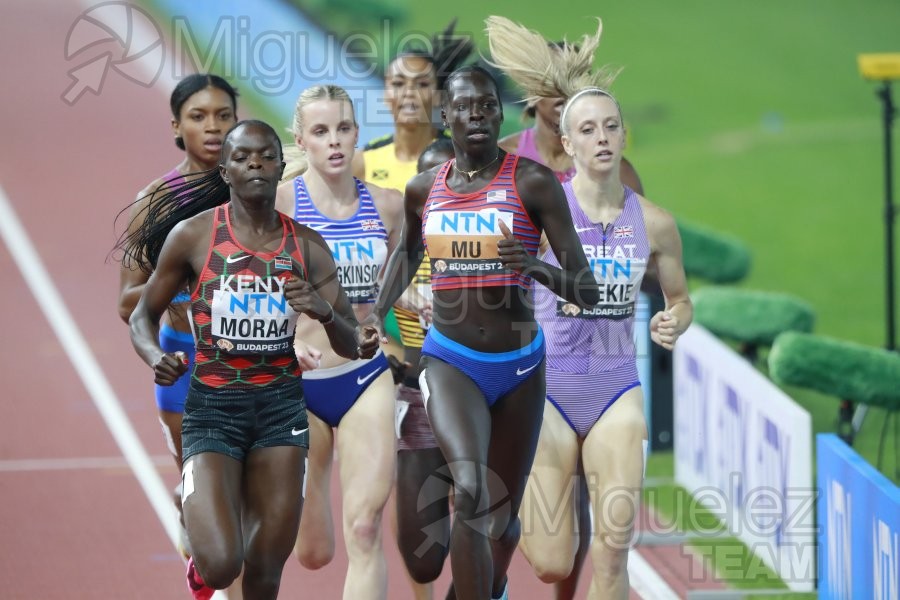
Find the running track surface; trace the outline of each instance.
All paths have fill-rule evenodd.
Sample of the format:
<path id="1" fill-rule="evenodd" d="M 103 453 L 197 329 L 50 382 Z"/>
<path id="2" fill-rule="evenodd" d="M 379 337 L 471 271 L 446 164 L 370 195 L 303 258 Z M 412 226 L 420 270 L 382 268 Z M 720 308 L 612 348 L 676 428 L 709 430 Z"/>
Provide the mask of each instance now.
<path id="1" fill-rule="evenodd" d="M 65 61 L 64 46 L 68 30 L 85 6 L 73 0 L 13 0 L 5 3 L 0 28 L 0 56 L 4 56 L 4 105 L 1 117 L 6 159 L 0 162 L 0 184 L 63 301 L 135 431 L 137 441 L 151 457 L 168 491 L 179 477 L 165 449 L 156 418 L 151 374 L 131 350 L 126 328 L 116 314 L 117 264 L 106 259 L 116 235 L 112 220 L 142 186 L 181 160 L 170 135 L 167 101 L 170 88 L 164 79 L 148 90 L 109 71 L 100 95 L 86 94 L 70 107 L 59 98 L 71 82 L 66 73 L 78 64 Z M 0 496 L 3 500 L 0 534 L 4 560 L 0 564 L 0 597 L 11 599 L 88 599 L 116 597 L 138 599 L 186 599 L 183 564 L 77 371 L 87 358 L 69 354 L 37 304 L 6 244 L 0 244 L 0 264 L 5 292 L 0 297 L 5 336 L 13 338 L 5 351 L 2 405 L 7 418 L 0 422 Z M 281 597 L 293 597 L 313 589 L 317 598 L 339 598 L 347 559 L 341 547 L 334 562 L 320 572 L 308 572 L 291 559 L 285 569 Z M 539 583 L 518 553 L 510 572 L 512 598 L 526 600 L 550 597 L 550 590 Z M 389 599 L 410 597 L 391 534 L 384 532 L 389 565 Z M 449 580 L 449 564 L 436 589 L 441 596 Z M 22 267 L 33 274 L 38 270 L 26 262 Z M 681 596 L 686 588 L 672 585 Z"/>

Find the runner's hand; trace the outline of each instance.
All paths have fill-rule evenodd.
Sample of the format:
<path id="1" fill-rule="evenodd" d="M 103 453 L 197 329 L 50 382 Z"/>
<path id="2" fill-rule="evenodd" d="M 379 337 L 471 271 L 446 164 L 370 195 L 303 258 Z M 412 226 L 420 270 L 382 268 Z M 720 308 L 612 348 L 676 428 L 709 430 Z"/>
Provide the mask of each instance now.
<path id="1" fill-rule="evenodd" d="M 499 258 L 505 267 L 517 272 L 522 272 L 530 266 L 535 259 L 527 252 L 521 241 L 514 236 L 504 222 L 500 221 L 499 226 L 504 238 L 498 241 L 498 250 Z"/>
<path id="2" fill-rule="evenodd" d="M 284 290 L 285 297 L 293 310 L 298 313 L 305 314 L 311 318 L 320 321 L 327 321 L 333 317 L 331 305 L 320 296 L 308 281 L 293 276 L 285 283 Z"/>
<path id="3" fill-rule="evenodd" d="M 368 359 L 373 357 L 379 349 L 381 343 L 387 343 L 387 338 L 380 333 L 379 328 L 372 324 L 359 324 L 356 329 L 357 350 L 359 358 Z"/>
<path id="4" fill-rule="evenodd" d="M 321 351 L 314 347 L 295 340 L 294 349 L 302 371 L 310 371 L 319 367 L 322 355 Z"/>
<path id="5" fill-rule="evenodd" d="M 188 359 L 186 354 L 181 351 L 171 353 L 165 353 L 160 358 L 153 366 L 155 378 L 155 383 L 162 386 L 169 386 L 174 385 L 179 378 L 187 372 L 188 368 Z"/>
<path id="6" fill-rule="evenodd" d="M 677 317 L 669 311 L 660 311 L 653 316 L 650 323 L 651 340 L 667 350 L 673 350 L 675 342 L 679 336 L 678 327 L 679 322 Z"/>

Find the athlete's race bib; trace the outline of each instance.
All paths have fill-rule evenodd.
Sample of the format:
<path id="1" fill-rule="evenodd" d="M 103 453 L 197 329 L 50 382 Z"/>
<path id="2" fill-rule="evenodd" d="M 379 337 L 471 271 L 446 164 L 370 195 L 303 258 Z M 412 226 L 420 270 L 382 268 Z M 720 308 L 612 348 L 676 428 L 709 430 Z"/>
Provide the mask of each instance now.
<path id="1" fill-rule="evenodd" d="M 282 355 L 292 351 L 295 325 L 299 315 L 289 306 L 283 288 L 288 276 L 223 275 L 218 278 L 219 289 L 214 290 L 211 311 L 212 321 L 211 325 L 212 343 L 215 348 L 233 355 L 249 354 L 262 355 L 277 354 Z"/>
<path id="2" fill-rule="evenodd" d="M 560 298 L 557 299 L 556 315 L 560 317 L 579 318 L 601 318 L 615 320 L 627 319 L 633 316 L 641 282 L 647 267 L 647 261 L 634 256 L 635 245 L 625 244 L 608 249 L 606 247 L 583 244 L 583 248 L 590 267 L 599 286 L 600 300 L 597 305 L 589 308 L 581 308 Z"/>
<path id="3" fill-rule="evenodd" d="M 347 240 L 328 240 L 327 244 L 331 250 L 336 266 L 339 280 L 351 303 L 365 303 L 374 302 L 378 292 L 378 284 L 382 269 L 387 259 L 387 249 L 383 237 L 372 236 Z"/>
<path id="4" fill-rule="evenodd" d="M 497 243 L 504 238 L 499 225 L 502 221 L 512 232 L 514 213 L 492 209 L 483 209 L 478 211 L 438 210 L 431 209 L 425 227 L 425 232 L 433 275 L 466 276 L 500 273 L 508 271 L 499 258 Z"/>

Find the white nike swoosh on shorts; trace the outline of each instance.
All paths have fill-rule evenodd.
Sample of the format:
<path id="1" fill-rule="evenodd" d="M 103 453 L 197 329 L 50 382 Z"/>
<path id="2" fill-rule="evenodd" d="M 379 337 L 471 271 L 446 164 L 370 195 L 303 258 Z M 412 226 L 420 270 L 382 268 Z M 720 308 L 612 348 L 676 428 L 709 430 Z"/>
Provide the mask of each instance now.
<path id="1" fill-rule="evenodd" d="M 291 433 L 294 436 L 300 435 L 308 431 L 308 427 L 301 430 L 297 430 L 296 428 L 292 428 Z"/>
<path id="2" fill-rule="evenodd" d="M 516 373 L 516 375 L 520 376 L 525 374 L 531 371 L 537 367 L 540 363 L 538 363 L 526 369 L 523 369 L 517 368 Z"/>
<path id="3" fill-rule="evenodd" d="M 250 257 L 249 253 L 244 255 L 236 257 L 231 256 L 230 254 L 226 259 L 226 263 L 233 263 Z"/>
<path id="4" fill-rule="evenodd" d="M 358 375 L 357 380 L 356 379 L 358 385 L 362 385 L 364 384 L 370 379 L 378 373 L 378 371 L 377 370 L 370 373 L 364 377 L 359 377 Z"/>

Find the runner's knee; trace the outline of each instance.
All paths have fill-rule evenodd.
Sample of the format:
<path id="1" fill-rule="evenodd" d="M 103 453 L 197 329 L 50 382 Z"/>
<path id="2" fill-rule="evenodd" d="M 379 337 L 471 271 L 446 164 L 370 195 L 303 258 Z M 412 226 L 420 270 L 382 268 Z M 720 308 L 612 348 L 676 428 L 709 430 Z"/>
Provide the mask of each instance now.
<path id="1" fill-rule="evenodd" d="M 209 548 L 202 552 L 194 551 L 193 558 L 197 569 L 207 586 L 216 589 L 227 589 L 241 573 L 243 563 L 242 557 L 235 553 L 229 553 L 223 549 L 217 548 Z"/>
<path id="2" fill-rule="evenodd" d="M 491 514 L 490 527 L 491 540 L 502 547 L 515 547 L 518 543 L 521 536 L 521 523 L 516 513 L 511 510 L 508 502 L 495 507 Z"/>
<path id="3" fill-rule="evenodd" d="M 571 573 L 574 563 L 573 554 L 541 552 L 537 557 L 529 557 L 535 574 L 543 583 L 551 584 L 559 582 L 567 578 Z"/>
<path id="4" fill-rule="evenodd" d="M 355 551 L 365 553 L 369 553 L 378 547 L 380 540 L 381 519 L 374 514 L 358 516 L 351 524 L 348 539 L 348 552 Z"/>
<path id="5" fill-rule="evenodd" d="M 321 544 L 316 546 L 313 545 L 301 546 L 297 548 L 296 555 L 299 563 L 305 568 L 311 570 L 318 570 L 328 565 L 333 560 L 335 552 L 334 545 Z"/>
<path id="6" fill-rule="evenodd" d="M 625 571 L 627 567 L 628 548 L 626 544 L 623 548 L 619 541 L 606 540 L 606 536 L 597 536 L 591 548 L 592 560 L 594 570 L 596 575 L 605 580 L 614 579 L 622 575 Z"/>

